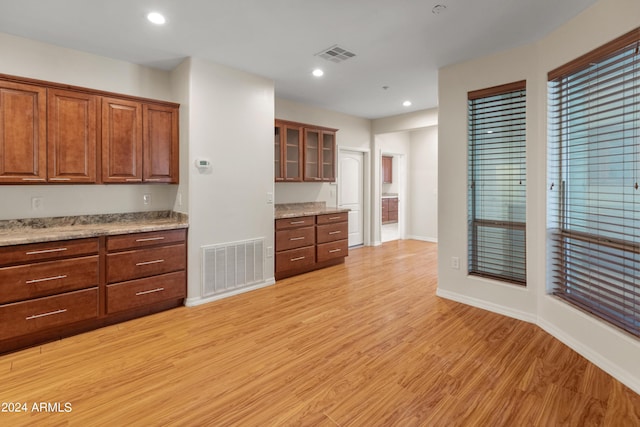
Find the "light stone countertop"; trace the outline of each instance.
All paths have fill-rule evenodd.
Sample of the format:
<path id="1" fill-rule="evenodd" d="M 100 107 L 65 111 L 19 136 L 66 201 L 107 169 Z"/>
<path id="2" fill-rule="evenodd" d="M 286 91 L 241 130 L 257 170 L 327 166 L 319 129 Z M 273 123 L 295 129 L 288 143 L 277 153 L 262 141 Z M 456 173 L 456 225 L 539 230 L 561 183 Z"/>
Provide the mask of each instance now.
<path id="1" fill-rule="evenodd" d="M 326 207 L 326 202 L 308 202 L 306 203 L 301 203 L 279 204 L 275 205 L 275 219 L 280 219 L 296 217 L 309 216 L 349 212 L 349 209 L 333 207 Z"/>
<path id="2" fill-rule="evenodd" d="M 89 215 L 47 218 L 0 220 L 0 246 L 5 246 L 94 237 L 105 235 L 113 235 L 166 230 L 188 228 L 188 215 L 169 211 L 155 211 L 120 214 Z"/>

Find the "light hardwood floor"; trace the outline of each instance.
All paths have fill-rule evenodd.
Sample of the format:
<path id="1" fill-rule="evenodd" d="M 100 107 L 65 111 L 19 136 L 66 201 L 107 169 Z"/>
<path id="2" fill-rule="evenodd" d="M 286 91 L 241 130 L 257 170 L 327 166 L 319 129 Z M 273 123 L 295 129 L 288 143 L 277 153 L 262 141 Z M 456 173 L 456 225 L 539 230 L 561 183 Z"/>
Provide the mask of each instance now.
<path id="1" fill-rule="evenodd" d="M 436 297 L 436 245 L 417 241 L 393 241 L 376 248 L 353 249 L 345 264 L 280 281 L 276 285 L 194 308 L 181 308 L 0 357 L 0 402 L 28 402 L 29 413 L 0 413 L 0 425 L 151 426 L 155 425 L 216 426 L 267 426 L 290 425 L 329 426 L 524 426 L 586 425 L 601 426 L 640 426 L 640 397 L 536 326 Z M 33 403 L 40 402 L 70 404 L 71 412 L 49 413 L 31 411 Z"/>

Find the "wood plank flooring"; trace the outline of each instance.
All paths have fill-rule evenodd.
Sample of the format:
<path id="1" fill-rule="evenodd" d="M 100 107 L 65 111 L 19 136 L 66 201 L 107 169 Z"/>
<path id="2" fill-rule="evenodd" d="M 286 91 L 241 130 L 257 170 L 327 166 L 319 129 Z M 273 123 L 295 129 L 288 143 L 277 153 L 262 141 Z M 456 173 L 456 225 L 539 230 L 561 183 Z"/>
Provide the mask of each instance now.
<path id="1" fill-rule="evenodd" d="M 291 425 L 330 426 L 640 426 L 640 397 L 536 326 L 436 297 L 436 244 L 413 241 L 395 241 L 377 247 L 352 250 L 345 264 L 280 281 L 274 286 L 193 308 L 181 308 L 106 328 L 0 357 L 0 402 L 28 403 L 28 413 L 0 413 L 0 425 L 155 426 L 270 426 Z M 50 412 L 33 412 L 33 403 L 51 403 Z"/>

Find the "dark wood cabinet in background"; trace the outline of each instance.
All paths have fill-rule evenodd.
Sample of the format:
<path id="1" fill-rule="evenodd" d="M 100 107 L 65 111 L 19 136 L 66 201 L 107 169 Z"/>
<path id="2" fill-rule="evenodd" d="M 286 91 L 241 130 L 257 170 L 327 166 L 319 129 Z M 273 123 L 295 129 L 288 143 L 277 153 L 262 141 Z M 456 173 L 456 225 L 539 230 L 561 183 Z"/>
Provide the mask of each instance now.
<path id="1" fill-rule="evenodd" d="M 303 137 L 303 129 L 301 125 L 291 122 L 276 120 L 274 130 L 274 149 L 275 171 L 275 181 L 294 182 L 298 182 L 302 181 Z"/>
<path id="2" fill-rule="evenodd" d="M 137 183 L 144 182 L 177 183 L 179 179 L 179 138 L 178 125 L 179 105 L 172 103 L 145 99 L 0 74 L 0 183 Z"/>
<path id="3" fill-rule="evenodd" d="M 384 197 L 382 200 L 382 224 L 390 223 L 394 223 L 398 222 L 398 197 Z"/>
<path id="4" fill-rule="evenodd" d="M 307 128 L 304 129 L 304 180 L 313 182 L 322 181 L 326 181 L 331 182 L 335 181 L 335 130 Z"/>
<path id="5" fill-rule="evenodd" d="M 383 184 L 391 184 L 392 182 L 392 175 L 393 166 L 392 168 L 393 161 L 393 157 L 389 156 L 382 156 L 382 168 Z"/>
<path id="6" fill-rule="evenodd" d="M 21 183 L 32 182 L 41 183 L 46 181 L 47 172 L 46 159 L 46 137 L 47 133 L 46 124 L 46 88 L 34 85 L 24 84 L 8 81 L 0 81 L 0 183 Z"/>

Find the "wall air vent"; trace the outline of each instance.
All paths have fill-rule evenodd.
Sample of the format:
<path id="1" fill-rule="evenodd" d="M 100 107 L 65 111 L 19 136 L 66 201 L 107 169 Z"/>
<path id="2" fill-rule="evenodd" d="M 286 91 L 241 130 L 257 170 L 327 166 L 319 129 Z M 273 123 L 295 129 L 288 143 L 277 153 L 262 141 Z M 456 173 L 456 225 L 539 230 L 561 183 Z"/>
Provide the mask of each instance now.
<path id="1" fill-rule="evenodd" d="M 335 63 L 339 63 L 356 56 L 356 54 L 336 45 L 334 45 L 315 54 L 315 55 Z"/>

